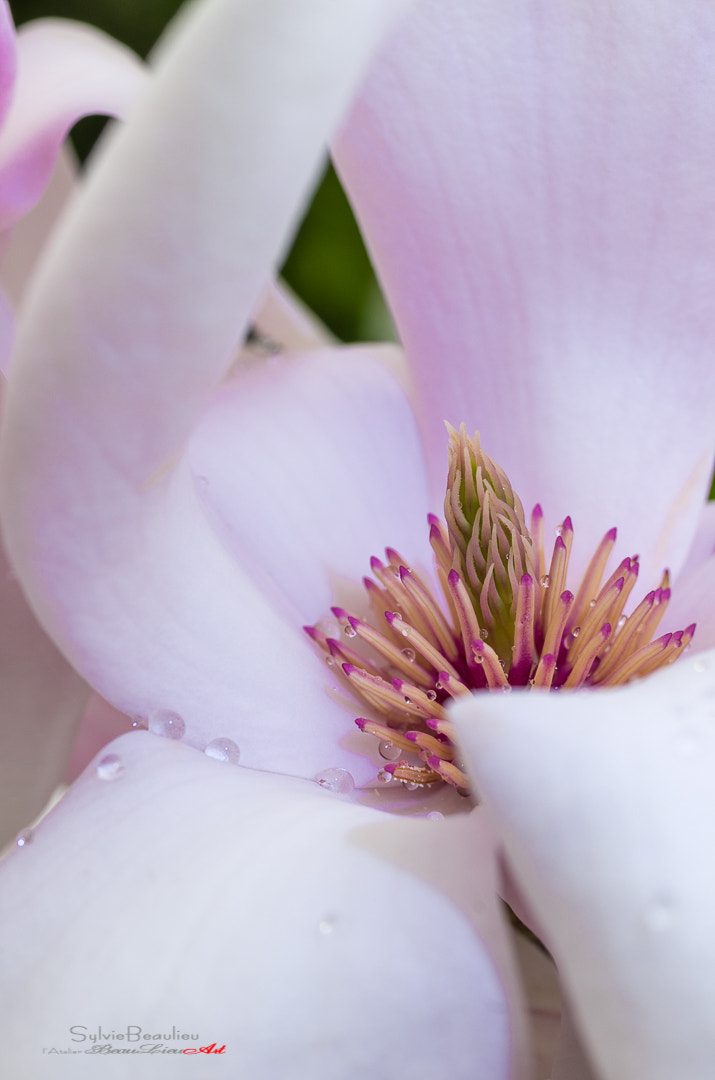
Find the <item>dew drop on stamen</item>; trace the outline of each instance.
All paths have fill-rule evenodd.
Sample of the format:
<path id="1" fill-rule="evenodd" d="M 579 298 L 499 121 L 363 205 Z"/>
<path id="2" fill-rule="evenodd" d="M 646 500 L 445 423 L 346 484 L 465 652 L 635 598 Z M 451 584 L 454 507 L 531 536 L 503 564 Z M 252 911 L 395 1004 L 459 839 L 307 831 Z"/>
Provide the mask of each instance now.
<path id="1" fill-rule="evenodd" d="M 126 770 L 126 765 L 118 755 L 114 754 L 106 754 L 99 759 L 96 765 L 96 774 L 99 779 L 106 781 L 113 781 L 121 777 Z"/>
<path id="2" fill-rule="evenodd" d="M 413 703 L 412 699 L 407 696 L 404 697 L 405 704 L 410 705 L 414 704 Z"/>
<path id="3" fill-rule="evenodd" d="M 389 741 L 381 741 L 378 746 L 378 752 L 383 759 L 388 761 L 393 762 L 399 759 L 402 753 L 399 747 L 395 746 L 395 744 Z"/>
<path id="4" fill-rule="evenodd" d="M 385 784 L 390 783 L 393 779 L 393 774 L 382 768 L 377 774 L 377 778 L 380 783 Z"/>
<path id="5" fill-rule="evenodd" d="M 628 618 L 624 615 L 622 615 L 619 619 L 617 623 L 617 628 L 622 628 L 625 624 Z"/>
<path id="6" fill-rule="evenodd" d="M 402 780 L 401 782 L 405 790 L 410 791 L 416 791 L 420 786 L 419 784 L 413 781 L 406 780 Z"/>
<path id="7" fill-rule="evenodd" d="M 545 589 L 550 587 L 550 577 L 547 573 L 540 577 L 540 583 L 541 587 Z"/>
<path id="8" fill-rule="evenodd" d="M 480 638 L 483 640 L 487 640 L 489 633 L 487 629 L 483 627 L 480 631 Z"/>
<path id="9" fill-rule="evenodd" d="M 353 791 L 355 786 L 354 779 L 348 771 L 340 768 L 326 769 L 315 775 L 314 780 L 318 785 L 325 789 L 338 794 L 349 794 Z"/>
<path id="10" fill-rule="evenodd" d="M 16 846 L 21 849 L 29 845 L 33 841 L 34 835 L 33 831 L 30 829 L 23 829 L 18 835 L 16 839 Z"/>
<path id="11" fill-rule="evenodd" d="M 572 638 L 577 638 L 580 634 L 580 628 L 581 627 L 578 626 L 574 627 L 571 633 Z"/>
<path id="12" fill-rule="evenodd" d="M 426 697 L 431 701 L 435 701 L 437 697 L 437 694 L 435 690 L 428 690 L 426 693 Z"/>
<path id="13" fill-rule="evenodd" d="M 477 664 L 482 664 L 484 663 L 484 659 L 483 655 L 479 654 L 475 656 L 475 660 Z"/>
<path id="14" fill-rule="evenodd" d="M 150 713 L 148 720 L 148 730 L 153 734 L 174 740 L 180 740 L 184 735 L 186 728 L 185 724 L 181 716 L 174 711 L 162 709 L 158 709 Z"/>
<path id="15" fill-rule="evenodd" d="M 334 667 L 335 665 L 335 660 L 333 656 L 328 654 L 325 658 L 325 663 L 330 667 Z"/>
<path id="16" fill-rule="evenodd" d="M 204 750 L 205 755 L 215 760 L 224 762 L 230 764 L 237 765 L 240 760 L 240 751 L 238 746 L 233 740 L 223 737 L 219 737 L 209 742 Z"/>
<path id="17" fill-rule="evenodd" d="M 416 657 L 416 653 L 414 649 L 409 648 L 405 648 L 401 650 L 403 656 L 411 663 L 415 662 Z"/>
<path id="18" fill-rule="evenodd" d="M 593 609 L 596 605 L 596 599 L 592 599 L 589 603 L 589 607 Z"/>
<path id="19" fill-rule="evenodd" d="M 357 632 L 354 627 L 350 624 L 346 624 L 344 627 L 344 632 L 346 636 L 352 638 L 356 636 Z"/>

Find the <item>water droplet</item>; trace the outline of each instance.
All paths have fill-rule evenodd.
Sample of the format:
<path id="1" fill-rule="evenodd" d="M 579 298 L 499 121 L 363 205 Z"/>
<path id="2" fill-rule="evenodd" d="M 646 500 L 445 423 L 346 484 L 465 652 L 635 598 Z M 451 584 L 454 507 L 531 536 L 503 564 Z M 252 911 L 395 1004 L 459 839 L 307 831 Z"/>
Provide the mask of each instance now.
<path id="1" fill-rule="evenodd" d="M 380 783 L 385 784 L 390 783 L 393 779 L 393 774 L 382 768 L 377 774 L 377 778 Z"/>
<path id="2" fill-rule="evenodd" d="M 393 762 L 399 759 L 401 755 L 401 749 L 389 741 L 380 741 L 378 748 L 378 752 L 382 758 L 388 761 Z"/>
<path id="3" fill-rule="evenodd" d="M 111 753 L 102 756 L 98 761 L 96 765 L 96 773 L 99 779 L 106 781 L 112 781 L 121 777 L 126 770 L 126 766 L 122 759 L 116 754 Z"/>
<path id="4" fill-rule="evenodd" d="M 393 621 L 402 621 L 402 615 L 398 612 L 396 611 L 391 613 Z"/>
<path id="5" fill-rule="evenodd" d="M 335 665 L 335 660 L 333 656 L 328 654 L 325 658 L 325 663 L 330 667 L 334 667 Z"/>
<path id="6" fill-rule="evenodd" d="M 157 709 L 150 714 L 148 720 L 148 728 L 151 733 L 157 735 L 175 740 L 180 740 L 183 736 L 185 732 L 185 723 L 179 714 L 171 710 Z"/>
<path id="7" fill-rule="evenodd" d="M 577 627 L 574 627 L 571 633 L 572 638 L 576 639 L 580 635 L 581 629 L 579 626 L 575 626 Z"/>
<path id="8" fill-rule="evenodd" d="M 146 718 L 139 716 L 135 716 L 132 720 L 131 727 L 135 730 L 148 730 L 148 723 Z"/>
<path id="9" fill-rule="evenodd" d="M 340 768 L 330 768 L 322 771 L 314 776 L 314 781 L 320 786 L 335 793 L 342 794 L 350 794 L 354 789 L 354 779 L 348 771 Z"/>
<path id="10" fill-rule="evenodd" d="M 346 636 L 352 638 L 356 636 L 357 632 L 355 628 L 349 623 L 344 626 L 344 632 Z"/>
<path id="11" fill-rule="evenodd" d="M 487 640 L 489 633 L 487 629 L 486 628 L 482 628 L 481 630 L 480 628 L 480 638 L 483 640 Z"/>
<path id="12" fill-rule="evenodd" d="M 438 691 L 443 689 L 443 685 L 440 680 L 435 683 L 435 687 Z"/>
<path id="13" fill-rule="evenodd" d="M 485 663 L 484 662 L 484 658 L 482 654 L 476 654 L 475 659 L 476 663 L 481 664 Z"/>
<path id="14" fill-rule="evenodd" d="M 329 916 L 320 921 L 318 927 L 319 931 L 322 935 L 327 936 L 333 933 L 335 928 L 335 917 Z"/>
<path id="15" fill-rule="evenodd" d="M 555 531 L 556 536 L 561 536 L 563 532 L 563 524 L 556 526 Z"/>
<path id="16" fill-rule="evenodd" d="M 416 791 L 420 786 L 419 784 L 413 781 L 402 780 L 402 784 L 406 791 Z"/>
<path id="17" fill-rule="evenodd" d="M 623 615 L 618 619 L 617 626 L 618 628 L 622 628 L 625 624 L 627 620 L 627 616 Z"/>
<path id="18" fill-rule="evenodd" d="M 203 751 L 207 756 L 216 760 L 235 765 L 239 764 L 240 756 L 240 751 L 238 746 L 231 739 L 224 737 L 219 737 L 209 742 Z"/>
<path id="19" fill-rule="evenodd" d="M 549 588 L 550 584 L 550 575 L 546 574 L 540 577 L 540 584 L 542 588 Z"/>
<path id="20" fill-rule="evenodd" d="M 16 846 L 19 848 L 23 848 L 30 844 L 34 838 L 34 832 L 30 829 L 24 829 L 17 835 L 16 842 Z"/>
<path id="21" fill-rule="evenodd" d="M 405 648 L 401 650 L 403 654 L 410 663 L 414 663 L 416 656 L 415 650 L 411 648 Z"/>
<path id="22" fill-rule="evenodd" d="M 596 599 L 592 599 L 589 603 L 589 607 L 593 609 L 596 605 Z"/>
<path id="23" fill-rule="evenodd" d="M 405 704 L 410 705 L 414 704 L 413 703 L 412 699 L 411 699 L 407 696 L 404 697 Z"/>
<path id="24" fill-rule="evenodd" d="M 435 690 L 428 690 L 426 693 L 426 697 L 431 701 L 435 701 L 437 697 L 437 694 Z"/>
<path id="25" fill-rule="evenodd" d="M 699 657 L 693 661 L 692 667 L 695 672 L 700 673 L 707 671 L 710 665 L 708 660 L 707 662 L 703 657 Z"/>
<path id="26" fill-rule="evenodd" d="M 444 820 L 444 815 L 440 812 L 436 811 L 432 811 L 426 814 L 427 820 L 434 821 L 439 821 Z"/>

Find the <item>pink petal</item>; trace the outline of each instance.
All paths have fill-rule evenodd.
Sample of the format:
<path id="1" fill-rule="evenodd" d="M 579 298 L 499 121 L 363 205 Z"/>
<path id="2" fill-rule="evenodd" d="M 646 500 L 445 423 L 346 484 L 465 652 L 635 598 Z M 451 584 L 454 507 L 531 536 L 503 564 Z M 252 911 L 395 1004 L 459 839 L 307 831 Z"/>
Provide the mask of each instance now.
<path id="1" fill-rule="evenodd" d="M 94 113 L 124 117 L 145 84 L 144 69 L 137 57 L 128 49 L 94 28 L 73 22 L 48 19 L 27 24 L 17 35 L 18 71 L 11 107 L 0 135 L 0 229 L 5 229 L 35 204 L 50 179 L 59 148 L 71 126 L 82 116 Z"/>
<path id="2" fill-rule="evenodd" d="M 682 659 L 664 672 L 617 690 L 477 696 L 453 710 L 471 774 L 486 803 L 518 883 L 542 926 L 562 977 L 580 1034 L 600 1080 L 673 1080 L 710 1080 L 715 1052 L 712 1006 L 715 995 L 715 873 L 710 853 L 715 845 L 715 728 L 711 719 L 715 686 L 715 651 Z"/>
<path id="3" fill-rule="evenodd" d="M 206 515 L 201 488 L 180 456 L 210 394 L 226 368 L 317 171 L 320 154 L 393 8 L 377 0 L 351 0 L 336 7 L 317 0 L 234 3 L 216 0 L 193 8 L 165 50 L 160 71 L 132 121 L 114 139 L 43 262 L 24 310 L 4 434 L 4 520 L 14 561 L 41 618 L 89 682 L 111 703 L 130 716 L 168 709 L 181 715 L 194 746 L 226 735 L 239 743 L 246 765 L 309 776 L 324 768 L 347 767 L 358 783 L 375 777 L 373 755 L 334 695 L 332 679 L 301 633 L 269 607 L 248 570 L 237 566 Z"/>
<path id="4" fill-rule="evenodd" d="M 62 777 L 78 722 L 88 696 L 88 689 L 60 654 L 41 628 L 31 611 L 0 543 L 0 847 L 39 814 Z M 4 381 L 0 375 L 0 401 L 4 390 Z"/>
<path id="5" fill-rule="evenodd" d="M 4 122 L 12 99 L 17 69 L 16 42 L 15 29 L 7 0 L 0 0 L 0 128 Z"/>
<path id="6" fill-rule="evenodd" d="M 412 366 L 436 493 L 441 482 L 444 419 L 481 429 L 486 450 L 504 466 L 528 507 L 540 500 L 554 525 L 570 512 L 576 527 L 581 562 L 608 527 L 618 524 L 625 551 L 639 551 L 650 564 L 648 576 L 681 565 L 705 494 L 714 450 L 712 403 L 715 399 L 712 231 L 715 227 L 715 172 L 710 145 L 715 115 L 715 8 L 692 0 L 667 0 L 654 11 L 648 0 L 604 4 L 419 0 L 375 67 L 337 147 L 337 162 L 362 221 Z"/>
<path id="7" fill-rule="evenodd" d="M 326 1080 L 336 1077 L 449 1076 L 451 1080 L 516 1080 L 524 1075 L 520 1049 L 510 1050 L 510 1040 L 522 1036 L 517 998 L 511 1012 L 504 988 L 514 978 L 494 894 L 495 872 L 490 838 L 481 813 L 441 822 L 401 821 L 339 800 L 310 785 L 212 761 L 188 748 L 143 734 L 131 734 L 106 748 L 123 774 L 105 781 L 90 767 L 26 845 L 5 860 L 0 871 L 0 921 L 4 961 L 0 1001 L 7 1024 L 2 1056 L 10 1075 L 22 1075 L 38 1036 L 83 1052 L 92 1043 L 73 1041 L 68 1028 L 83 1025 L 77 1035 L 141 1025 L 144 1032 L 162 1032 L 162 1047 L 226 1046 L 225 1064 L 207 1057 L 207 1075 L 279 1078 Z M 176 1076 L 176 1056 L 156 1053 L 150 1075 Z M 172 1040 L 172 1024 L 196 1038 Z M 133 1044 L 114 1040 L 115 1049 Z"/>
<path id="8" fill-rule="evenodd" d="M 370 556 L 381 555 L 388 544 L 430 569 L 432 563 L 426 520 L 427 498 L 414 415 L 405 394 L 379 361 L 379 349 L 324 350 L 299 357 L 289 355 L 259 364 L 222 386 L 192 440 L 189 459 L 210 505 L 219 516 L 226 543 L 240 565 L 252 568 L 266 595 L 286 598 L 296 607 L 291 617 L 296 625 L 321 619 L 337 601 L 336 590 L 350 586 L 362 603 L 361 577 L 370 573 Z"/>
<path id="9" fill-rule="evenodd" d="M 53 173 L 38 203 L 16 223 L 14 227 L 2 239 L 2 249 L 0 253 L 0 287 L 14 311 L 18 311 L 25 292 L 48 240 L 76 186 L 78 166 L 74 153 L 69 145 L 65 144 L 60 149 Z"/>
<path id="10" fill-rule="evenodd" d="M 334 343 L 334 338 L 323 324 L 301 301 L 284 282 L 277 280 L 267 287 L 263 294 L 258 308 L 253 317 L 254 324 L 259 333 L 269 339 L 270 343 L 276 344 L 285 349 L 295 350 L 315 348 Z"/>

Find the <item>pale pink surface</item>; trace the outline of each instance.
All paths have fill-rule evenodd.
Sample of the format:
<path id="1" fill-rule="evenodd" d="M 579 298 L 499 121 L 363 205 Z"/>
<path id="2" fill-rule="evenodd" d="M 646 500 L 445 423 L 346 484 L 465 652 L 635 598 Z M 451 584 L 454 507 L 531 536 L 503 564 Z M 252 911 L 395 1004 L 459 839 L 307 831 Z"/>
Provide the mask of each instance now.
<path id="1" fill-rule="evenodd" d="M 715 996 L 715 873 L 710 855 L 715 844 L 715 729 L 711 718 L 715 685 L 715 652 L 688 656 L 650 678 L 616 690 L 553 695 L 544 693 L 476 696 L 452 710 L 472 777 L 485 801 L 518 883 L 544 929 L 544 938 L 557 963 L 579 1029 L 600 1080 L 710 1080 L 715 1053 L 712 1005 Z"/>
<path id="2" fill-rule="evenodd" d="M 187 740 L 200 748 L 213 737 L 232 736 L 251 766 L 309 776 L 327 767 L 348 767 L 358 783 L 375 777 L 374 748 L 347 723 L 343 706 L 333 700 L 332 681 L 297 624 L 289 624 L 267 603 L 248 568 L 235 562 L 181 453 L 237 343 L 315 177 L 325 139 L 339 118 L 389 13 L 383 4 L 345 3 L 328 18 L 321 0 L 297 8 L 286 0 L 247 7 L 223 1 L 199 8 L 188 31 L 177 36 L 133 123 L 119 133 L 58 235 L 25 307 L 7 427 L 4 491 L 9 542 L 26 586 L 46 625 L 90 684 L 122 711 L 147 716 L 156 708 L 177 711 L 187 724 Z M 416 448 L 412 417 L 401 391 L 389 388 L 383 449 L 385 469 L 404 445 Z M 361 453 L 339 396 L 356 395 L 354 381 L 325 396 L 325 410 L 344 409 L 347 443 L 327 460 L 325 494 Z M 280 479 L 268 504 L 272 517 L 253 522 L 253 543 L 268 530 L 279 529 Z M 366 364 L 360 371 L 366 396 L 380 372 Z M 360 529 L 359 505 L 344 527 Z M 283 18 L 285 35 L 273 34 L 276 18 Z M 332 79 L 336 90 L 326 97 L 322 86 Z"/>
<path id="3" fill-rule="evenodd" d="M 0 1002 L 7 1027 L 0 1058 L 9 1075 L 25 1075 L 30 1060 L 34 1079 L 57 1075 L 57 1061 L 29 1049 L 39 1036 L 83 1050 L 69 1040 L 69 1026 L 83 1024 L 91 1031 L 137 1023 L 150 1032 L 171 1030 L 172 1023 L 202 1038 L 187 1045 L 227 1044 L 227 1057 L 210 1059 L 210 1076 L 295 1080 L 449 1076 L 453 1080 L 524 1080 L 528 1075 L 520 1001 L 498 906 L 493 847 L 482 813 L 440 821 L 397 820 L 322 792 L 315 785 L 213 761 L 183 745 L 143 733 L 124 736 L 107 748 L 127 769 L 117 780 L 101 780 L 91 765 L 25 847 L 14 852 L 0 867 L 0 924 L 9 931 L 3 941 L 4 970 L 14 977 L 0 981 Z M 152 1058 L 151 1076 L 176 1076 L 176 1057 L 159 1053 Z M 97 1064 L 80 1053 L 72 1059 L 72 1075 L 96 1076 Z M 111 1077 L 127 1077 L 126 1059 L 113 1057 L 101 1063 Z M 468 867 L 460 855 L 467 847 L 471 853 Z"/>
<path id="4" fill-rule="evenodd" d="M 682 564 L 705 495 L 713 456 L 715 384 L 712 234 L 715 226 L 715 174 L 710 138 L 715 122 L 715 9 L 694 0 L 669 0 L 654 7 L 648 0 L 598 4 L 585 0 L 522 0 L 502 5 L 485 0 L 418 0 L 405 24 L 386 45 L 336 147 L 336 160 L 365 230 L 411 364 L 435 493 L 440 490 L 444 419 L 481 429 L 485 449 L 502 464 L 528 507 L 540 500 L 552 525 L 570 513 L 576 530 L 575 559 L 582 562 L 609 526 L 618 525 L 624 553 L 641 552 L 646 579 Z"/>
<path id="5" fill-rule="evenodd" d="M 95 113 L 125 117 L 145 84 L 143 65 L 134 53 L 94 28 L 69 21 L 47 19 L 28 24 L 19 31 L 17 39 L 17 74 L 11 105 L 0 134 L 0 229 L 6 229 L 35 204 L 50 179 L 61 144 L 70 128 L 80 116 Z"/>
<path id="6" fill-rule="evenodd" d="M 0 0 L 0 126 L 4 123 L 11 102 L 13 87 L 15 82 L 17 65 L 15 37 L 15 30 L 7 0 Z"/>

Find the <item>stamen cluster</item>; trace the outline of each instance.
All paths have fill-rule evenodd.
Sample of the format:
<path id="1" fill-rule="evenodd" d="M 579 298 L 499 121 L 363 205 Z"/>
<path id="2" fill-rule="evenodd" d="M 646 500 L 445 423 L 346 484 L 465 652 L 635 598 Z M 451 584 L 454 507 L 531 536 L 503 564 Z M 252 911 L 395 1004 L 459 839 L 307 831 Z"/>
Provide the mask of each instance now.
<path id="1" fill-rule="evenodd" d="M 692 639 L 695 626 L 651 640 L 670 598 L 668 573 L 627 616 L 623 613 L 638 576 L 638 557 L 625 558 L 604 583 L 603 576 L 616 539 L 616 528 L 609 529 L 598 546 L 575 593 L 565 587 L 574 531 L 568 516 L 559 527 L 548 567 L 545 558 L 543 512 L 535 506 L 527 529 L 523 507 L 503 470 L 481 450 L 478 434 L 469 439 L 463 424 L 458 432 L 450 427 L 449 468 L 443 520 L 429 514 L 430 538 L 442 600 L 393 548 L 386 549 L 386 561 L 371 559 L 372 578 L 363 578 L 372 616 L 364 620 L 337 606 L 331 609 L 342 629 L 341 637 L 329 636 L 317 626 L 304 628 L 332 666 L 338 670 L 354 696 L 366 704 L 372 715 L 355 720 L 360 729 L 380 739 L 380 752 L 389 762 L 378 775 L 384 783 L 396 777 L 409 788 L 444 781 L 463 791 L 469 790 L 444 707 L 451 699 L 483 690 L 508 692 L 515 688 L 555 690 L 617 686 L 675 661 Z"/>

